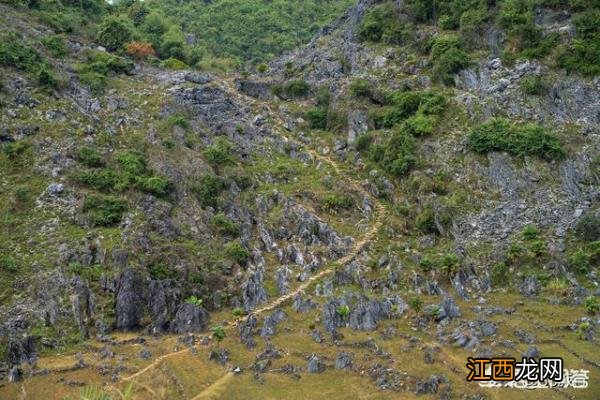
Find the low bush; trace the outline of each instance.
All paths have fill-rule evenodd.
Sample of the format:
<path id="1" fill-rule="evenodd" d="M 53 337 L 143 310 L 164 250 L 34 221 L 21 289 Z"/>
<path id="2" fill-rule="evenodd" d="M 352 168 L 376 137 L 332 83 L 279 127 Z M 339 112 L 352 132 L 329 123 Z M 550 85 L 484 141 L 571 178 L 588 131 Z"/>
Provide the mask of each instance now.
<path id="1" fill-rule="evenodd" d="M 508 266 L 504 263 L 499 263 L 492 266 L 490 276 L 492 284 L 499 286 L 506 286 L 510 281 L 509 270 Z"/>
<path id="2" fill-rule="evenodd" d="M 217 167 L 231 163 L 233 160 L 231 156 L 232 144 L 228 140 L 223 138 L 219 138 L 214 144 L 209 146 L 202 152 L 204 156 L 207 160 L 213 167 Z"/>
<path id="3" fill-rule="evenodd" d="M 62 35 L 51 35 L 43 38 L 41 42 L 48 50 L 53 56 L 57 57 L 61 57 L 65 56 L 68 52 L 64 36 Z"/>
<path id="4" fill-rule="evenodd" d="M 217 229 L 220 233 L 232 236 L 238 235 L 240 229 L 239 225 L 235 223 L 224 215 L 223 213 L 219 213 L 214 216 L 211 221 L 211 225 Z"/>
<path id="5" fill-rule="evenodd" d="M 225 187 L 224 182 L 218 177 L 210 175 L 203 175 L 199 180 L 198 184 L 193 187 L 192 191 L 198 199 L 202 207 L 211 207 L 216 208 L 218 196 Z"/>
<path id="6" fill-rule="evenodd" d="M 470 57 L 459 45 L 459 40 L 452 37 L 448 38 L 443 36 L 436 38 L 432 47 L 431 58 L 433 69 L 433 77 L 447 85 L 454 85 L 454 75 L 461 70 L 468 67 L 471 63 Z"/>
<path id="7" fill-rule="evenodd" d="M 355 141 L 354 144 L 355 149 L 360 152 L 368 151 L 373 139 L 372 138 L 370 134 L 366 133 L 358 136 Z"/>
<path id="8" fill-rule="evenodd" d="M 94 226 L 108 226 L 116 224 L 121 221 L 123 213 L 127 211 L 127 205 L 125 200 L 112 196 L 100 196 L 92 195 L 86 197 L 84 201 L 83 209 L 88 215 L 90 224 Z"/>
<path id="9" fill-rule="evenodd" d="M 310 92 L 310 87 L 305 81 L 299 80 L 294 80 L 286 84 L 280 85 L 273 85 L 271 90 L 276 96 L 284 98 L 301 98 L 307 96 Z"/>
<path id="10" fill-rule="evenodd" d="M 161 67 L 174 70 L 182 70 L 188 68 L 188 65 L 184 62 L 176 58 L 172 57 L 170 57 L 160 63 Z"/>
<path id="11" fill-rule="evenodd" d="M 351 196 L 334 194 L 329 194 L 331 195 L 326 196 L 323 202 L 323 208 L 330 212 L 337 212 L 341 210 L 348 209 L 352 208 L 355 204 L 354 200 Z"/>
<path id="12" fill-rule="evenodd" d="M 226 256 L 241 265 L 245 264 L 249 258 L 250 254 L 248 250 L 238 242 L 234 241 L 235 242 L 230 242 L 226 244 L 224 249 Z"/>
<path id="13" fill-rule="evenodd" d="M 396 129 L 389 140 L 385 145 L 381 144 L 374 144 L 369 147 L 370 159 L 381 166 L 384 170 L 396 177 L 401 177 L 408 173 L 416 162 L 415 146 L 413 137 L 403 129 Z"/>
<path id="14" fill-rule="evenodd" d="M 589 212 L 584 215 L 580 219 L 576 224 L 575 231 L 578 237 L 585 241 L 590 242 L 600 240 L 600 212 L 596 211 L 597 212 Z"/>
<path id="15" fill-rule="evenodd" d="M 405 43 L 410 36 L 410 30 L 408 26 L 399 19 L 397 9 L 393 2 L 389 1 L 385 3 L 371 8 L 364 17 L 358 28 L 358 32 L 360 39 L 364 41 L 379 42 L 398 45 Z"/>
<path id="16" fill-rule="evenodd" d="M 93 168 L 97 168 L 102 167 L 106 164 L 104 158 L 96 149 L 89 147 L 83 147 L 78 150 L 77 157 L 78 161 L 88 167 Z"/>
<path id="17" fill-rule="evenodd" d="M 172 191 L 173 185 L 171 181 L 167 178 L 161 176 L 155 175 L 150 176 L 140 177 L 134 180 L 136 188 L 144 192 L 152 194 L 158 197 L 166 197 Z"/>
<path id="18" fill-rule="evenodd" d="M 33 48 L 27 45 L 23 39 L 13 32 L 9 32 L 0 36 L 0 66 L 9 67 L 22 71 L 34 74 L 38 72 L 41 67 L 45 67 L 46 63 L 38 52 Z"/>
<path id="19" fill-rule="evenodd" d="M 587 313 L 591 315 L 595 315 L 600 313 L 600 301 L 598 297 L 592 296 L 586 298 L 585 303 L 585 308 Z"/>
<path id="20" fill-rule="evenodd" d="M 357 97 L 361 97 L 370 98 L 372 94 L 372 85 L 368 80 L 364 79 L 354 79 L 351 83 L 349 87 L 349 91 L 352 96 Z"/>
<path id="21" fill-rule="evenodd" d="M 16 261 L 12 256 L 5 254 L 1 254 L 0 257 L 0 271 L 3 271 L 9 273 L 15 273 L 19 271 L 18 265 Z"/>
<path id="22" fill-rule="evenodd" d="M 4 145 L 2 149 L 4 154 L 10 159 L 14 161 L 18 159 L 27 152 L 31 145 L 23 141 L 12 142 Z"/>
<path id="23" fill-rule="evenodd" d="M 148 268 L 149 273 L 152 279 L 157 280 L 174 279 L 178 274 L 166 264 L 162 262 L 157 262 L 149 265 Z"/>
<path id="24" fill-rule="evenodd" d="M 523 125 L 511 124 L 508 120 L 500 118 L 495 118 L 472 129 L 468 137 L 468 144 L 471 149 L 479 153 L 487 153 L 491 151 L 504 151 L 512 155 L 523 156 L 536 156 L 546 160 L 552 160 L 564 158 L 565 153 L 558 139 L 554 135 L 546 133 L 540 125 L 533 123 Z"/>
<path id="25" fill-rule="evenodd" d="M 525 94 L 534 95 L 540 95 L 544 94 L 547 90 L 547 88 L 542 76 L 538 75 L 531 75 L 533 76 L 528 76 L 522 79 L 520 83 L 521 89 Z"/>
<path id="26" fill-rule="evenodd" d="M 321 108 L 315 108 L 310 110 L 306 114 L 306 118 L 308 122 L 311 129 L 326 130 L 327 128 L 327 118 L 328 114 L 327 109 Z"/>

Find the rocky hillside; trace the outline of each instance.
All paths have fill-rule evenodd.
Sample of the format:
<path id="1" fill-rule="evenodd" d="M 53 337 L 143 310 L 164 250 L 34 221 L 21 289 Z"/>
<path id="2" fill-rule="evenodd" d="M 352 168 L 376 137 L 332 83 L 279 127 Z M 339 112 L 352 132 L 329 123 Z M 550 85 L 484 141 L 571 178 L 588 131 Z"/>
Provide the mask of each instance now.
<path id="1" fill-rule="evenodd" d="M 432 398 L 540 398 L 597 399 L 598 356 L 600 233 L 600 99 L 599 8 L 596 1 L 360 1 L 303 46 L 258 65 L 250 56 L 236 71 L 194 56 L 194 43 L 171 40 L 191 32 L 180 9 L 170 28 L 156 37 L 156 14 L 177 6 L 168 2 L 64 5 L 52 14 L 47 3 L 0 4 L 0 70 L 0 399 L 161 399 L 324 398 L 343 399 Z M 566 369 L 589 371 L 589 388 L 533 390 L 486 388 L 467 380 L 466 357 L 563 357 Z"/>

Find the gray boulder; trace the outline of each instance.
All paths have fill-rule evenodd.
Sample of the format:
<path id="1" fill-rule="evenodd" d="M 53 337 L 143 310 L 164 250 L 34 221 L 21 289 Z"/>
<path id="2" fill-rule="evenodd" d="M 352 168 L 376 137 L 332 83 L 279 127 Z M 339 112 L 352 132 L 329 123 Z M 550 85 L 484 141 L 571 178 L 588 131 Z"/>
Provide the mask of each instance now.
<path id="1" fill-rule="evenodd" d="M 335 369 L 347 369 L 351 368 L 352 364 L 352 358 L 350 354 L 342 351 L 337 355 L 335 363 Z"/>
<path id="2" fill-rule="evenodd" d="M 325 370 L 325 366 L 322 360 L 319 356 L 316 355 L 312 355 L 309 359 L 307 370 L 309 373 L 313 373 L 313 374 L 322 372 Z"/>

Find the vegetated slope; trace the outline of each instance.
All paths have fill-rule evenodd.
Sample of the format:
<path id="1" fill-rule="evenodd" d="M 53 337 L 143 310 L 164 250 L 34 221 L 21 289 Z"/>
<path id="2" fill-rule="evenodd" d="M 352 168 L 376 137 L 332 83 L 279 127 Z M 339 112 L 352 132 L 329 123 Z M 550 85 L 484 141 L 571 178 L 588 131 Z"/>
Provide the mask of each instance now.
<path id="1" fill-rule="evenodd" d="M 38 20 L 39 12 L 2 5 L 2 22 L 14 28 L 0 47 L 3 75 L 1 98 L 2 227 L 1 242 L 3 375 L 11 382 L 0 387 L 0 397 L 78 396 L 82 384 L 95 396 L 131 387 L 135 398 L 373 398 L 422 397 L 595 398 L 599 386 L 591 379 L 588 389 L 530 391 L 487 389 L 465 381 L 467 356 L 564 357 L 566 368 L 597 371 L 597 299 L 600 94 L 596 58 L 579 57 L 578 49 L 594 55 L 597 20 L 594 2 L 389 2 L 361 1 L 306 45 L 246 74 L 215 75 L 187 69 L 173 57 L 159 66 L 153 59 L 155 48 L 127 37 L 102 50 L 81 33 L 58 35 Z M 113 24 L 110 16 L 99 32 Z"/>

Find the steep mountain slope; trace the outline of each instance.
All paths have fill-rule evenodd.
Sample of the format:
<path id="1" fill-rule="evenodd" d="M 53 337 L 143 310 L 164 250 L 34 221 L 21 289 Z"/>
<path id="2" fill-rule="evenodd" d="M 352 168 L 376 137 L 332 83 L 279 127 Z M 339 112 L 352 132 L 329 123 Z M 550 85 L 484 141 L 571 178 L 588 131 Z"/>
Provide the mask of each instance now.
<path id="1" fill-rule="evenodd" d="M 275 59 L 252 73 L 208 73 L 105 50 L 77 32 L 66 36 L 63 46 L 46 21 L 17 7 L 0 4 L 0 22 L 17 33 L 6 33 L 0 51 L 3 75 L 0 96 L 0 199 L 0 290 L 1 398 L 132 398 L 136 399 L 269 398 L 597 398 L 600 359 L 597 353 L 599 235 L 600 84 L 593 46 L 595 9 L 578 2 L 483 2 L 363 1 L 325 28 L 308 44 Z M 589 388 L 535 390 L 485 388 L 467 380 L 466 357 L 563 357 L 566 368 L 590 370 Z M 577 46 L 583 46 L 592 58 L 579 63 Z"/>

